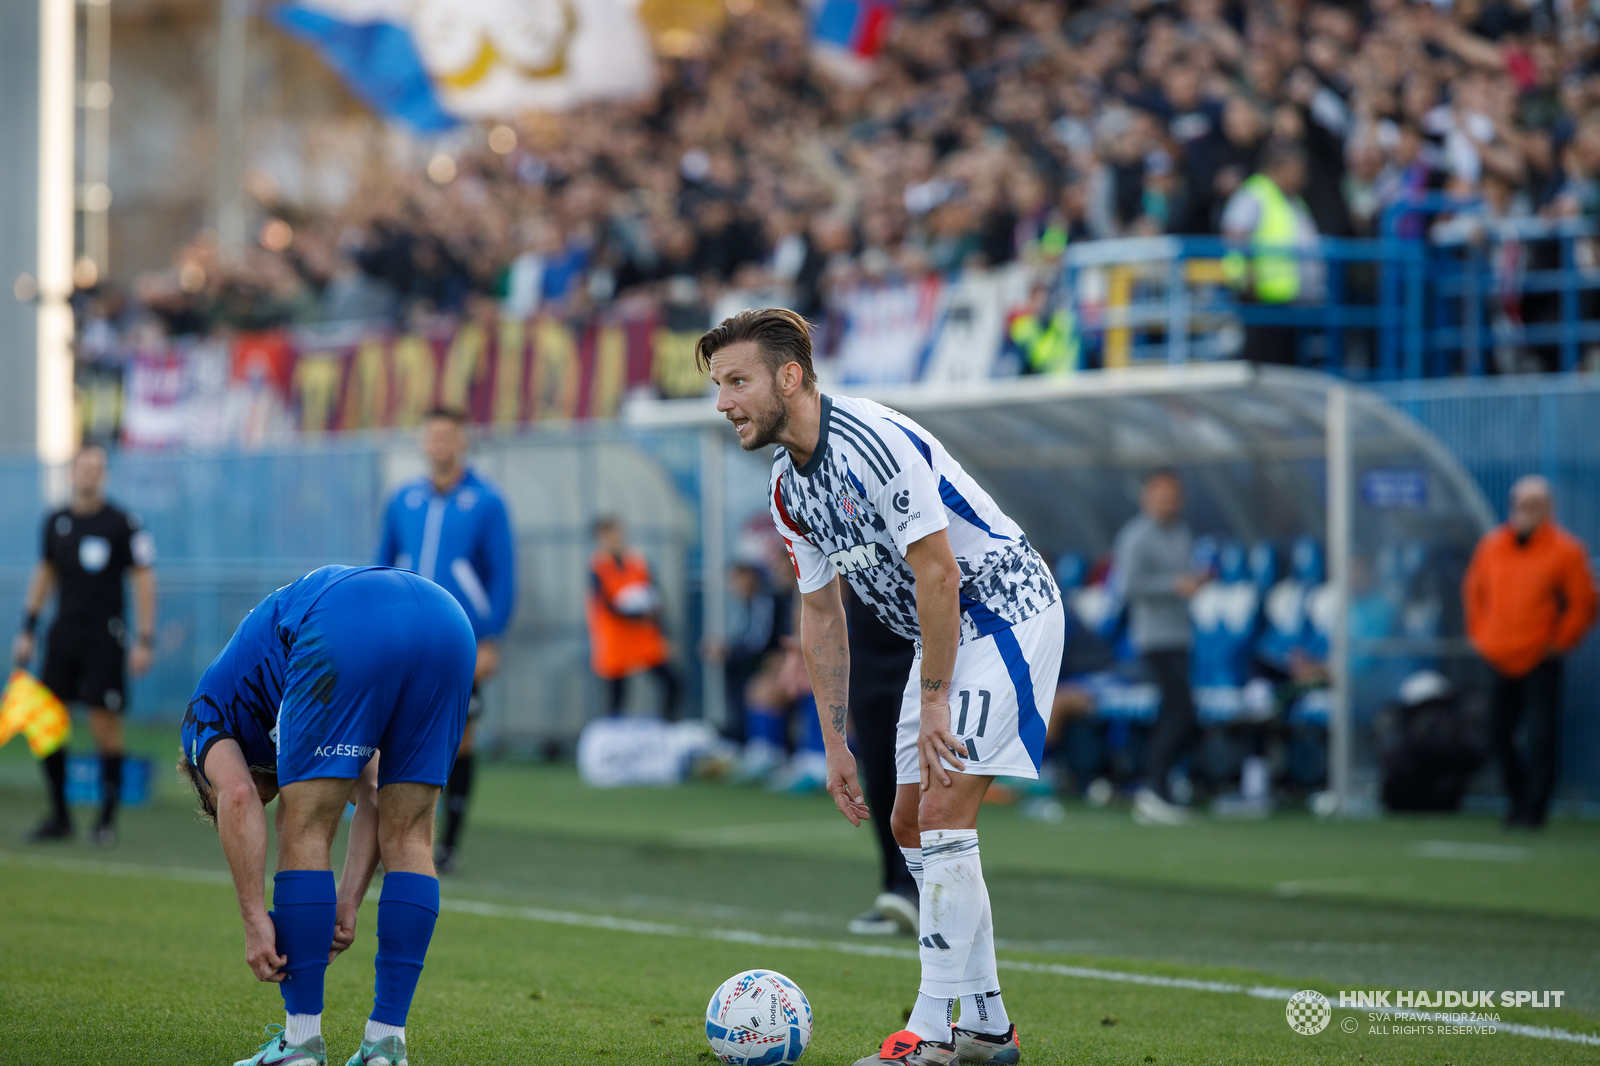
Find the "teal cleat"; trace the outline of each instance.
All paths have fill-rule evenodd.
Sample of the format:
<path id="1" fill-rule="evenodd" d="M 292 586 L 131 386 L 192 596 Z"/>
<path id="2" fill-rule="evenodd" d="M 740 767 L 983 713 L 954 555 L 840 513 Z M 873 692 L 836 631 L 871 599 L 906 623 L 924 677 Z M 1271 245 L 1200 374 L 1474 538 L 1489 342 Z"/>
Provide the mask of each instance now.
<path id="1" fill-rule="evenodd" d="M 406 1049 L 403 1038 L 397 1035 L 390 1035 L 375 1041 L 363 1041 L 360 1048 L 348 1061 L 347 1066 L 408 1066 Z"/>
<path id="2" fill-rule="evenodd" d="M 271 1038 L 260 1047 L 257 1054 L 248 1059 L 237 1062 L 233 1066 L 326 1066 L 327 1060 L 325 1044 L 322 1036 L 317 1035 L 298 1045 L 287 1044 L 282 1026 L 270 1025 L 264 1028 Z"/>

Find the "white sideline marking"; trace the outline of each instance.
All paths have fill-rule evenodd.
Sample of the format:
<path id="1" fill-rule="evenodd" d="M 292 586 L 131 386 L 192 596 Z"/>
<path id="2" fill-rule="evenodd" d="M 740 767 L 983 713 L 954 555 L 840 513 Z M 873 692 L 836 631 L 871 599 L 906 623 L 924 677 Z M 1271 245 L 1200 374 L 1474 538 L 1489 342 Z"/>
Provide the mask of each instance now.
<path id="1" fill-rule="evenodd" d="M 1527 861 L 1530 853 L 1528 847 L 1485 843 L 1474 843 L 1443 840 L 1426 840 L 1415 842 L 1411 850 L 1413 855 L 1424 858 L 1512 863 L 1522 863 Z"/>
<path id="2" fill-rule="evenodd" d="M 856 942 L 773 936 L 745 930 L 700 928 L 603 915 L 499 904 L 444 897 L 440 910 L 456 913 L 644 935 L 709 940 L 775 948 L 832 952 L 851 955 L 916 960 L 919 954 L 911 949 Z M 1213 981 L 1009 959 L 997 959 L 999 969 L 1081 979 L 1225 994 L 1241 994 L 1263 999 L 1286 1001 L 1295 993 L 1291 989 Z M 16 854 L 0 852 L 0 863 L 77 873 L 211 884 L 232 885 L 230 874 L 215 870 Z M 1532 1038 L 1600 1047 L 1600 1036 L 1549 1027 L 1503 1022 L 1495 1023 L 1497 1030 Z M 1394 1011 L 1424 1021 L 1449 1021 L 1448 1012 Z"/>
<path id="3" fill-rule="evenodd" d="M 1309 892 L 1334 893 L 1356 891 L 1366 886 L 1369 878 L 1362 876 L 1355 877 L 1294 880 L 1279 882 L 1274 886 L 1274 894 L 1281 897 L 1295 897 Z"/>

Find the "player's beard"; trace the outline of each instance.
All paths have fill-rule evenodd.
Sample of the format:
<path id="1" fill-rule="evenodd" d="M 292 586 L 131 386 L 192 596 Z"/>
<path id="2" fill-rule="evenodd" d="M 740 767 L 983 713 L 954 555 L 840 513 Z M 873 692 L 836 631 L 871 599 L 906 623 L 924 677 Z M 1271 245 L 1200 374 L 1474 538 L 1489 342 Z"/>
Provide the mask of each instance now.
<path id="1" fill-rule="evenodd" d="M 754 431 L 747 442 L 741 442 L 742 450 L 751 451 L 763 449 L 775 444 L 788 426 L 789 419 L 787 407 L 775 381 L 771 393 L 772 405 L 766 412 L 748 414 Z"/>

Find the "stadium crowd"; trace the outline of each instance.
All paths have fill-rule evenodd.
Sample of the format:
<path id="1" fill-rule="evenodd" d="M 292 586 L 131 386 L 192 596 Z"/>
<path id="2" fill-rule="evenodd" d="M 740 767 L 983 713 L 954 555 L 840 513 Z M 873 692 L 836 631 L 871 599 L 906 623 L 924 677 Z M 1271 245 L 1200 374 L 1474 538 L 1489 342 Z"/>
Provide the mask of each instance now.
<path id="1" fill-rule="evenodd" d="M 1587 8 L 1535 0 L 1337 3 L 1114 0 L 1070 5 L 1038 0 L 903 3 L 870 83 L 832 79 L 811 61 L 807 20 L 800 4 L 771 0 L 732 17 L 704 55 L 662 60 L 660 90 L 649 100 L 532 117 L 426 170 L 372 169 L 341 211 L 315 212 L 265 196 L 259 244 L 238 262 L 220 262 L 205 236 L 178 250 L 170 270 L 142 275 L 127 293 L 84 293 L 84 316 L 117 325 L 153 315 L 167 333 L 470 310 L 473 300 L 500 298 L 521 314 L 543 307 L 569 312 L 636 296 L 705 307 L 726 287 L 786 287 L 796 308 L 816 320 L 832 286 L 853 280 L 1049 258 L 1070 240 L 1156 233 L 1219 233 L 1225 206 L 1272 142 L 1301 145 L 1310 164 L 1303 197 L 1319 234 L 1373 234 L 1387 205 L 1422 189 L 1481 196 L 1491 218 L 1594 212 L 1600 167 L 1600 77 L 1596 77 L 1597 16 Z"/>

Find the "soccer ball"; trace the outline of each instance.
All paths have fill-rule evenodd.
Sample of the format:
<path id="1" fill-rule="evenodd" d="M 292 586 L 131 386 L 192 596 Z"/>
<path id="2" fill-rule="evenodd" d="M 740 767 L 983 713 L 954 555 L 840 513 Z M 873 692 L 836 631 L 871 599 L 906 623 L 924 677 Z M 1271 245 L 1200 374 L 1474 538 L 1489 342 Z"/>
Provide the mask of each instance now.
<path id="1" fill-rule="evenodd" d="M 775 971 L 750 969 L 727 980 L 712 996 L 706 1011 L 706 1032 L 713 1052 L 721 1062 L 741 1066 L 787 1066 L 798 1061 L 806 1049 L 811 1038 L 812 1016 L 808 1001 L 796 984 Z"/>

